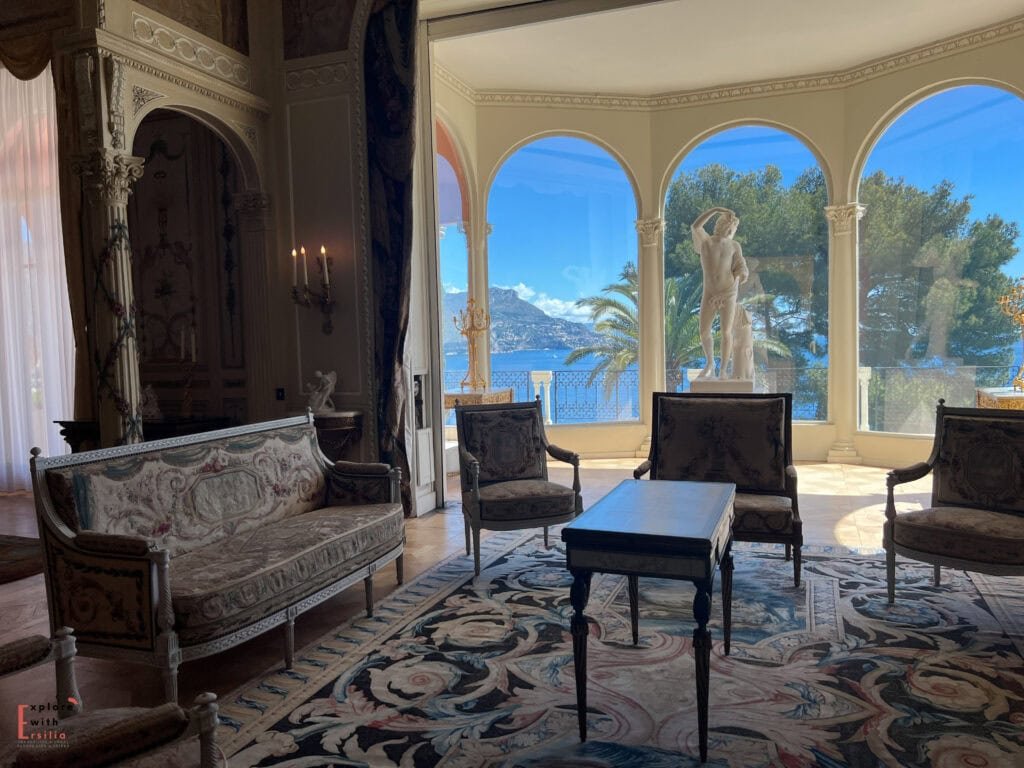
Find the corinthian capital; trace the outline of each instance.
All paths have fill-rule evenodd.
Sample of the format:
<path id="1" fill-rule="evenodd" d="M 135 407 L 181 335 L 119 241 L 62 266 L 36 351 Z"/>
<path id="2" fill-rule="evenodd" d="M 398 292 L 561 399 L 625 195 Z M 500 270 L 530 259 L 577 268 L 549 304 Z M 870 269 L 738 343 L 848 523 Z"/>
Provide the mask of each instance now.
<path id="1" fill-rule="evenodd" d="M 665 226 L 665 222 L 663 218 L 654 218 L 650 219 L 638 219 L 635 223 L 636 229 L 640 237 L 641 245 L 645 247 L 652 247 L 658 244 L 658 235 L 664 231 Z"/>
<path id="2" fill-rule="evenodd" d="M 121 151 L 102 148 L 92 153 L 80 157 L 73 161 L 72 167 L 81 177 L 85 187 L 102 201 L 108 204 L 126 205 L 132 186 L 143 174 L 144 159 Z"/>
<path id="3" fill-rule="evenodd" d="M 839 235 L 849 234 L 854 226 L 863 216 L 866 210 L 865 206 L 857 203 L 850 203 L 842 205 L 826 206 L 825 211 L 826 216 L 833 230 L 834 234 Z"/>

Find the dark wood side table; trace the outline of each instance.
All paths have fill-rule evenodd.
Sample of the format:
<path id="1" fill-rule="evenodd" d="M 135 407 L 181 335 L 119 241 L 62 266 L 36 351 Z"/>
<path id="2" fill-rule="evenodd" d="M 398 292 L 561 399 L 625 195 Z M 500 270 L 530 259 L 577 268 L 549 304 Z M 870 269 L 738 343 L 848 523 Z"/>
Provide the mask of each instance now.
<path id="1" fill-rule="evenodd" d="M 344 410 L 314 414 L 314 421 L 317 432 L 318 442 L 323 453 L 332 461 L 342 460 L 347 446 L 358 442 L 362 435 L 363 415 L 361 411 L 351 410 Z"/>
<path id="2" fill-rule="evenodd" d="M 698 590 L 692 607 L 697 626 L 693 632 L 696 672 L 700 760 L 707 760 L 708 711 L 711 635 L 707 627 L 711 611 L 711 595 L 716 568 L 721 570 L 725 653 L 729 654 L 731 635 L 731 599 L 733 562 L 731 552 L 735 484 L 648 480 L 625 480 L 562 530 L 568 567 L 574 577 L 570 595 L 574 613 L 571 621 L 580 739 L 586 741 L 586 690 L 587 618 L 584 614 L 593 572 L 625 574 L 628 579 L 633 645 L 638 643 L 638 577 L 645 576 L 692 581 Z"/>

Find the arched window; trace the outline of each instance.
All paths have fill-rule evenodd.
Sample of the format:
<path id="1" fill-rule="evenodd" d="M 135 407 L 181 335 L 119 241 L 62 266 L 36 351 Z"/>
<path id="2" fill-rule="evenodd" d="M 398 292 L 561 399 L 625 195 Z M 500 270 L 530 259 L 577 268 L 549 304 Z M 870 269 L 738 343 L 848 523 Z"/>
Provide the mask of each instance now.
<path id="1" fill-rule="evenodd" d="M 806 420 L 827 419 L 828 293 L 828 234 L 824 208 L 828 203 L 825 179 L 814 156 L 801 141 L 780 130 L 756 125 L 727 129 L 701 143 L 684 158 L 673 177 L 665 202 L 665 321 L 667 386 L 677 391 L 686 391 L 708 362 L 700 340 L 698 321 L 703 282 L 700 258 L 692 243 L 691 226 L 703 211 L 718 205 L 735 211 L 740 221 L 734 240 L 740 244 L 750 276 L 738 289 L 738 304 L 747 310 L 752 324 L 755 389 L 762 391 L 791 391 L 794 395 L 794 418 Z M 720 356 L 721 342 L 716 319 L 713 355 Z M 710 235 L 715 223 L 714 217 L 704 225 Z"/>
<path id="2" fill-rule="evenodd" d="M 541 393 L 548 417 L 555 423 L 631 420 L 639 418 L 638 327 L 636 205 L 634 193 L 623 168 L 607 151 L 588 141 L 571 137 L 550 137 L 534 141 L 515 152 L 502 164 L 489 193 L 487 220 L 493 228 L 488 240 L 490 294 L 492 387 L 514 387 L 518 400 Z"/>
<path id="3" fill-rule="evenodd" d="M 1019 331 L 998 307 L 998 299 L 1024 270 L 1019 223 L 1024 215 L 1024 102 L 1013 94 L 988 86 L 962 86 L 943 91 L 918 103 L 893 122 L 873 148 L 860 179 L 859 202 L 866 207 L 859 229 L 859 363 L 861 370 L 860 426 L 873 431 L 932 434 L 935 403 L 940 396 L 950 405 L 974 405 L 977 387 L 1006 386 L 1020 363 Z"/>
<path id="4" fill-rule="evenodd" d="M 438 223 L 441 290 L 443 294 L 443 351 L 445 355 L 464 352 L 465 341 L 456 330 L 450 318 L 465 309 L 468 290 L 468 264 L 469 254 L 463 212 L 462 192 L 455 172 L 450 162 L 443 155 L 437 155 Z M 458 380 L 453 383 L 458 389 Z M 446 391 L 453 388 L 446 386 Z"/>

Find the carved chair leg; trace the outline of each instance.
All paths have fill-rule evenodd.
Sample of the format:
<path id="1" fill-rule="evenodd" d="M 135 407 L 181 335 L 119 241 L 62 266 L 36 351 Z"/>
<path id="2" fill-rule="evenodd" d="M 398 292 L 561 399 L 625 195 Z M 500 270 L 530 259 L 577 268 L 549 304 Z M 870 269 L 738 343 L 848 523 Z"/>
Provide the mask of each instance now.
<path id="1" fill-rule="evenodd" d="M 213 768 L 222 765 L 222 753 L 216 743 L 216 729 L 218 724 L 216 696 L 212 693 L 206 692 L 198 695 L 194 701 L 194 707 L 189 716 L 197 721 L 197 727 L 199 731 L 200 755 L 200 768 Z"/>
<path id="2" fill-rule="evenodd" d="M 474 566 L 474 572 L 477 577 L 480 573 L 480 529 L 475 526 L 472 530 Z"/>
<path id="3" fill-rule="evenodd" d="M 549 527 L 545 525 L 543 529 L 544 541 L 544 545 L 545 549 L 549 549 Z"/>
<path id="4" fill-rule="evenodd" d="M 791 546 L 789 543 L 785 544 L 785 560 L 788 561 L 791 559 Z"/>
<path id="5" fill-rule="evenodd" d="M 73 635 L 73 630 L 67 627 L 61 627 L 55 633 L 55 641 L 62 644 L 61 653 L 55 660 L 56 683 L 56 689 L 58 701 L 58 719 L 62 719 L 81 712 L 83 707 L 81 696 L 78 690 L 74 671 L 75 643 Z"/>
<path id="6" fill-rule="evenodd" d="M 471 543 L 471 527 L 470 523 L 468 519 L 464 520 L 466 552 L 467 556 L 472 554 Z"/>
<path id="7" fill-rule="evenodd" d="M 793 546 L 793 560 L 794 582 L 795 587 L 799 587 L 801 578 L 802 561 L 801 546 Z M 790 547 L 787 544 L 787 549 Z"/>
<path id="8" fill-rule="evenodd" d="M 404 583 L 404 554 L 397 556 L 396 563 L 396 573 L 397 583 L 400 585 Z"/>
<path id="9" fill-rule="evenodd" d="M 373 618 L 373 579 L 372 574 L 364 578 L 364 584 L 367 618 Z"/>
<path id="10" fill-rule="evenodd" d="M 890 546 L 886 551 L 886 565 L 887 595 L 889 605 L 894 604 L 895 594 L 895 550 Z"/>
<path id="11" fill-rule="evenodd" d="M 289 617 L 284 625 L 285 647 L 285 668 L 290 670 L 293 666 L 294 656 L 294 618 Z"/>
<path id="12" fill-rule="evenodd" d="M 940 575 L 941 569 L 940 565 L 936 564 L 934 566 L 934 585 L 939 587 L 940 583 Z"/>
<path id="13" fill-rule="evenodd" d="M 165 696 L 167 702 L 177 703 L 178 697 L 178 687 L 177 683 L 178 667 L 178 663 L 169 663 L 162 671 Z"/>

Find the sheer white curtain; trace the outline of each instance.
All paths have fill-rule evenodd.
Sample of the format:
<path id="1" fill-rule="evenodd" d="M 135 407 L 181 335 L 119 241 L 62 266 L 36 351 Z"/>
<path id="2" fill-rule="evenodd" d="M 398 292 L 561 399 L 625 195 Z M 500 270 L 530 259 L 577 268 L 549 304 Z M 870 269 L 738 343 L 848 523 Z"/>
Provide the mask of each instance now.
<path id="1" fill-rule="evenodd" d="M 74 345 L 63 252 L 58 183 L 55 95 L 49 67 L 33 81 L 20 81 L 0 66 L 0 492 L 32 487 L 27 464 L 31 447 L 39 446 L 46 455 L 67 452 L 54 420 L 73 418 Z"/>

